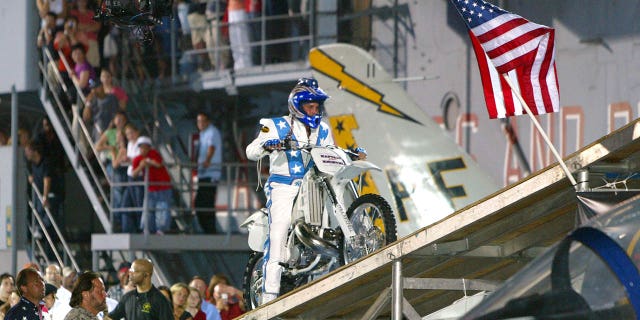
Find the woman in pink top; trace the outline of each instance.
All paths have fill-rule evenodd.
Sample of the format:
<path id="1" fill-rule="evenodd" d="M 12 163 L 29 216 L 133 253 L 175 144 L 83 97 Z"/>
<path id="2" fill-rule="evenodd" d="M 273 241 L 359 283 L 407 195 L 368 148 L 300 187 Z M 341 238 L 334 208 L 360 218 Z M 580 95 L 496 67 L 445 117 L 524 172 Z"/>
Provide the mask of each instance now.
<path id="1" fill-rule="evenodd" d="M 96 81 L 96 75 L 94 70 L 92 66 L 87 62 L 85 54 L 85 47 L 81 44 L 77 44 L 72 47 L 72 58 L 74 62 L 74 70 L 70 75 L 73 80 L 78 86 L 86 96 L 90 92 L 90 88 L 89 83 L 91 80 Z"/>

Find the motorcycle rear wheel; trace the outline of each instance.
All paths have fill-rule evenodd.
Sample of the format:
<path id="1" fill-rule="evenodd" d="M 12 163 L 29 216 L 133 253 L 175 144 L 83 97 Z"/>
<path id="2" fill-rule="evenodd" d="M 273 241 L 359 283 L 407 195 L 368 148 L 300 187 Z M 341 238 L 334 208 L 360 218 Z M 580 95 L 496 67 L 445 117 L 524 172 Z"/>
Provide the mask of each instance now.
<path id="1" fill-rule="evenodd" d="M 252 252 L 244 272 L 243 281 L 243 287 L 246 310 L 251 310 L 257 308 L 260 304 L 262 288 L 263 276 L 262 266 L 264 256 L 262 252 Z"/>
<path id="2" fill-rule="evenodd" d="M 343 256 L 345 265 L 367 255 L 397 240 L 396 227 L 396 222 L 390 204 L 382 197 L 375 194 L 366 194 L 359 197 L 352 203 L 347 211 L 348 216 L 354 229 L 355 234 L 362 237 L 357 245 L 343 246 Z"/>
<path id="3" fill-rule="evenodd" d="M 243 288 L 245 303 L 246 310 L 253 310 L 261 305 L 262 288 L 264 280 L 263 268 L 264 258 L 263 252 L 252 252 L 250 256 L 244 272 L 243 281 Z M 281 276 L 280 295 L 287 293 L 309 281 L 309 277 L 305 275 L 291 276 L 285 269 Z"/>

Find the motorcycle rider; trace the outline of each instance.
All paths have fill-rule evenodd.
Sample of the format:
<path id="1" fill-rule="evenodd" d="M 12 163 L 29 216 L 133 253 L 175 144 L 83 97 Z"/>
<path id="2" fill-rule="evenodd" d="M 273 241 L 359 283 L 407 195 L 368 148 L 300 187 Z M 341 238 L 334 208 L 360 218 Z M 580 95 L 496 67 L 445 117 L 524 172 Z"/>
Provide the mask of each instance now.
<path id="1" fill-rule="evenodd" d="M 310 167 L 309 162 L 310 158 L 304 157 L 300 150 L 282 150 L 285 145 L 289 146 L 316 145 L 323 146 L 334 145 L 333 139 L 330 128 L 327 124 L 321 121 L 322 117 L 321 112 L 323 103 L 330 97 L 318 86 L 317 80 L 310 78 L 300 78 L 288 97 L 289 116 L 261 119 L 259 135 L 246 147 L 247 158 L 256 161 L 268 154 L 270 159 L 270 175 L 264 187 L 269 213 L 269 232 L 265 245 L 263 269 L 264 280 L 263 284 L 262 305 L 278 297 L 280 289 L 280 282 L 282 267 L 279 263 L 284 262 L 287 235 L 291 219 L 292 207 L 303 177 Z"/>

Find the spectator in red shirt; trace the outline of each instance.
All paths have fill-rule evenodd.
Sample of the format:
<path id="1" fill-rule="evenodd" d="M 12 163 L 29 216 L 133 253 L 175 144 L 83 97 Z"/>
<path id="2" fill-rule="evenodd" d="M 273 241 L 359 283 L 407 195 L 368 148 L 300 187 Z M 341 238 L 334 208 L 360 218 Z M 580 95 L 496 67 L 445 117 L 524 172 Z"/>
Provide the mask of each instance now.
<path id="1" fill-rule="evenodd" d="M 231 320 L 245 313 L 245 309 L 243 295 L 242 291 L 234 287 L 224 283 L 218 283 L 214 288 L 214 297 L 216 300 L 216 307 L 219 311 L 222 320 Z"/>
<path id="2" fill-rule="evenodd" d="M 203 300 L 200 294 L 199 290 L 193 287 L 189 287 L 189 293 L 185 310 L 191 314 L 194 320 L 206 320 L 206 315 L 201 309 L 201 304 Z"/>
<path id="3" fill-rule="evenodd" d="M 93 19 L 95 15 L 95 10 L 88 0 L 77 0 L 75 3 L 75 7 L 70 11 L 70 15 L 76 17 L 78 22 L 78 32 L 84 33 L 86 40 L 86 45 L 88 46 L 87 53 L 87 61 L 95 68 L 100 68 L 100 56 L 98 42 L 98 32 L 100 31 L 101 25 L 99 22 Z"/>
<path id="4" fill-rule="evenodd" d="M 72 47 L 76 45 L 81 44 L 87 48 L 85 37 L 78 32 L 78 22 L 76 17 L 70 16 L 65 20 L 63 29 L 57 32 L 53 41 L 53 57 L 57 62 L 58 71 L 60 72 L 63 82 L 69 90 L 68 95 L 61 95 L 63 105 L 69 110 L 72 104 L 76 103 L 77 95 L 71 76 L 74 71 L 75 63 L 72 58 Z M 66 61 L 70 69 L 68 71 L 64 61 Z M 58 56 L 58 52 L 63 53 Z M 57 90 L 61 90 L 60 86 Z M 57 93 L 60 94 L 62 90 Z"/>
<path id="5" fill-rule="evenodd" d="M 71 68 L 75 67 L 72 58 L 72 46 L 80 43 L 84 45 L 86 50 L 87 47 L 85 35 L 78 32 L 78 21 L 76 17 L 70 16 L 65 21 L 63 29 L 56 33 L 53 46 L 55 51 L 62 51 L 64 57 Z M 59 72 L 68 72 L 63 62 L 60 59 L 58 66 Z"/>
<path id="6" fill-rule="evenodd" d="M 148 214 L 143 214 L 142 225 L 147 227 L 149 232 L 162 235 L 170 229 L 171 225 L 171 215 L 169 210 L 172 194 L 172 189 L 170 183 L 170 177 L 161 157 L 158 151 L 152 148 L 151 138 L 144 136 L 140 136 L 137 141 L 136 144 L 140 151 L 139 155 L 133 159 L 133 177 L 144 176 L 146 167 L 147 171 L 149 184 L 148 191 Z"/>

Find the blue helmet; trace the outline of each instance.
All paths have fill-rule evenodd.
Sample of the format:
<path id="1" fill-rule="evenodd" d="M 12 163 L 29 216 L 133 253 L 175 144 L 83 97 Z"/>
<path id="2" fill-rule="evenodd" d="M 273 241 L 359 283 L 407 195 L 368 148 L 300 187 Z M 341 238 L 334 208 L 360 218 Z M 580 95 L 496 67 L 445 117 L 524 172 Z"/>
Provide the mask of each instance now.
<path id="1" fill-rule="evenodd" d="M 305 103 L 316 102 L 322 107 L 323 104 L 329 97 L 322 89 L 318 87 L 318 83 L 316 79 L 312 78 L 300 78 L 298 82 L 291 92 L 288 99 L 288 107 L 291 115 L 295 117 L 303 123 L 311 128 L 317 128 L 319 125 L 322 118 L 321 114 L 310 116 L 305 113 L 302 107 Z"/>

